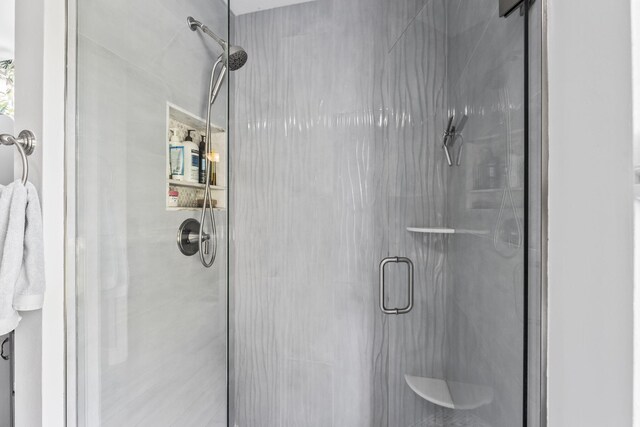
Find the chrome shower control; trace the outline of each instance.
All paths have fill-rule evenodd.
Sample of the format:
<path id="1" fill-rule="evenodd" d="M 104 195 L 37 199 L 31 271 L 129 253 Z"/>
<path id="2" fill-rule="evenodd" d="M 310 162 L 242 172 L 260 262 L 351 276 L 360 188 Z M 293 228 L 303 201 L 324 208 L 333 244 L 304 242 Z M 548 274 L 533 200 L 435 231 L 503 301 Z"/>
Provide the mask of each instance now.
<path id="1" fill-rule="evenodd" d="M 192 256 L 198 253 L 199 247 L 200 223 L 198 220 L 192 218 L 186 220 L 180 225 L 177 236 L 177 245 L 182 254 L 186 256 Z M 203 234 L 202 238 L 205 245 L 204 253 L 208 253 L 208 241 L 211 237 L 207 234 Z"/>
<path id="2" fill-rule="evenodd" d="M 240 46 L 231 45 L 213 32 L 201 22 L 190 16 L 187 19 L 187 24 L 192 31 L 200 30 L 215 40 L 222 47 L 223 51 L 218 57 L 212 68 L 208 97 L 205 133 L 205 153 L 212 153 L 211 140 L 211 117 L 212 107 L 216 100 L 228 71 L 236 71 L 245 65 L 248 59 L 246 51 Z M 201 210 L 200 221 L 198 227 L 200 238 L 195 240 L 199 246 L 200 260 L 204 267 L 209 268 L 213 265 L 217 255 L 217 236 L 215 216 L 213 212 L 214 208 L 211 193 L 211 186 L 207 182 L 204 189 L 204 198 Z M 206 161 L 205 166 L 205 177 L 211 176 L 211 161 Z M 209 236 L 203 230 L 209 226 L 211 231 Z M 208 218 L 209 225 L 205 224 Z M 211 253 L 209 257 L 205 256 Z"/>

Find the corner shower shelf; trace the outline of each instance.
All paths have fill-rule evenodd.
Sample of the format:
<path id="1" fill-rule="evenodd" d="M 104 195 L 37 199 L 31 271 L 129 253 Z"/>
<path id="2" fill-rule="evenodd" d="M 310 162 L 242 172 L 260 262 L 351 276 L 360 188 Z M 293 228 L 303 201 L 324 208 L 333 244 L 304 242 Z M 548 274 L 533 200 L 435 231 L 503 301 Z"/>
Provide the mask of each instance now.
<path id="1" fill-rule="evenodd" d="M 416 233 L 435 234 L 452 234 L 456 233 L 456 230 L 451 228 L 446 228 L 424 227 L 407 227 L 407 231 Z"/>
<path id="2" fill-rule="evenodd" d="M 414 233 L 429 234 L 462 234 L 483 235 L 487 235 L 491 233 L 486 230 L 473 230 L 461 229 L 445 228 L 423 227 L 407 227 L 407 231 Z"/>
<path id="3" fill-rule="evenodd" d="M 475 189 L 469 190 L 469 193 L 478 194 L 483 194 L 500 193 L 504 192 L 505 188 L 487 188 L 485 189 Z M 511 191 L 518 192 L 524 191 L 524 188 L 520 187 L 511 187 Z"/>
<path id="4" fill-rule="evenodd" d="M 490 387 L 432 378 L 405 375 L 405 379 L 410 388 L 420 397 L 430 402 L 443 407 L 454 409 L 474 409 L 492 402 L 493 398 L 493 391 Z"/>
<path id="5" fill-rule="evenodd" d="M 201 209 L 200 207 L 167 207 L 166 210 L 168 212 L 192 211 L 197 211 Z M 215 207 L 214 206 L 213 211 L 221 211 L 221 212 L 226 210 L 225 208 Z"/>
<path id="6" fill-rule="evenodd" d="M 205 184 L 196 183 L 192 182 L 176 180 L 172 179 L 168 179 L 167 181 L 170 185 L 175 186 L 183 187 L 196 188 L 202 189 L 205 188 Z M 224 186 L 220 186 L 212 185 L 209 187 L 213 190 L 224 190 L 227 188 Z"/>

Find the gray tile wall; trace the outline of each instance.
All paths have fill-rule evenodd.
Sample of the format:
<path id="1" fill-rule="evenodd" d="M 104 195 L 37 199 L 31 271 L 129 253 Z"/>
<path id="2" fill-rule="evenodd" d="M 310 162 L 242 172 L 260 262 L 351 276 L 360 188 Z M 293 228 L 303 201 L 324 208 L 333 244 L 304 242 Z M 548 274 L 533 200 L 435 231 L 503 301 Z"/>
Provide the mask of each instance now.
<path id="1" fill-rule="evenodd" d="M 239 16 L 236 21 L 235 41 L 249 50 L 250 62 L 234 76 L 233 193 L 232 264 L 235 310 L 235 418 L 237 426 L 516 426 L 522 421 L 524 297 L 523 207 L 524 141 L 523 28 L 522 17 L 498 18 L 497 2 L 488 0 L 322 1 Z M 415 308 L 409 315 L 384 317 L 379 313 L 377 297 L 377 265 L 381 258 L 395 255 L 411 257 L 416 266 Z M 446 379 L 491 387 L 495 395 L 491 404 L 467 412 L 439 408 L 416 396 L 405 384 L 404 374 Z M 461 167 L 447 168 L 439 143 L 448 113 L 463 111 L 471 116 L 464 133 L 466 144 Z M 448 226 L 477 232 L 450 236 L 407 234 L 406 226 Z M 400 270 L 389 272 L 388 305 L 402 304 L 406 299 Z M 482 175 L 492 161 L 502 176 L 508 160 L 512 163 L 511 193 L 504 179 L 490 187 Z"/>
<path id="2" fill-rule="evenodd" d="M 445 241 L 440 237 L 419 237 L 405 231 L 411 225 L 444 225 L 444 196 L 445 172 L 438 143 L 446 109 L 446 34 L 444 1 L 338 1 L 324 0 L 236 17 L 235 43 L 248 49 L 250 60 L 234 77 L 234 130 L 232 137 L 232 267 L 235 313 L 235 419 L 237 426 L 358 426 L 417 425 L 425 420 L 442 419 L 442 411 L 418 397 L 405 385 L 403 374 L 443 376 Z M 389 255 L 410 256 L 416 263 L 416 307 L 410 315 L 399 318 L 383 317 L 378 307 L 378 262 Z M 401 303 L 402 278 L 390 274 L 389 304 Z"/>
<path id="3" fill-rule="evenodd" d="M 199 116 L 204 116 L 210 67 L 220 51 L 216 44 L 187 29 L 186 16 L 193 14 L 221 34 L 227 34 L 227 8 L 223 1 L 152 1 L 97 0 L 78 3 L 78 177 L 78 278 L 80 425 L 152 425 L 226 425 L 226 257 L 223 243 L 226 236 L 226 215 L 218 215 L 222 252 L 212 270 L 203 269 L 197 257 L 187 258 L 179 254 L 175 242 L 177 228 L 186 217 L 195 217 L 197 212 L 166 212 L 165 205 L 166 101 L 172 102 Z M 219 100 L 214 120 L 222 126 L 226 120 L 225 98 Z"/>
<path id="4" fill-rule="evenodd" d="M 237 17 L 236 42 L 247 49 L 251 60 L 235 75 L 236 129 L 232 144 L 232 193 L 234 255 L 231 262 L 234 272 L 236 347 L 236 424 L 240 426 L 274 426 L 383 425 L 383 413 L 375 410 L 382 407 L 382 365 L 386 357 L 379 326 L 382 319 L 375 309 L 375 266 L 381 255 L 382 220 L 374 214 L 380 187 L 381 151 L 377 149 L 374 92 L 375 53 L 373 12 L 361 15 L 351 2 L 321 1 Z"/>

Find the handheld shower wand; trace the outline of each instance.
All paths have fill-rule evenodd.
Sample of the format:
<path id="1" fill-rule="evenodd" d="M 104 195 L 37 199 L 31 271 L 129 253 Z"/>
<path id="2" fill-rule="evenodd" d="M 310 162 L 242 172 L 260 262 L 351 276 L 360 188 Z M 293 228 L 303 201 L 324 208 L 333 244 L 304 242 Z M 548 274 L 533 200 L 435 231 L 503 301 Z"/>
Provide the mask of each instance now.
<path id="1" fill-rule="evenodd" d="M 241 47 L 231 45 L 225 40 L 218 36 L 205 25 L 192 17 L 187 17 L 187 24 L 192 31 L 200 30 L 212 38 L 222 47 L 223 51 L 217 59 L 212 68 L 209 89 L 207 106 L 205 155 L 209 155 L 212 149 L 211 144 L 211 113 L 212 107 L 219 93 L 228 70 L 235 71 L 244 66 L 248 58 L 246 51 Z M 198 239 L 198 247 L 201 263 L 208 268 L 212 266 L 216 258 L 217 252 L 217 233 L 210 185 L 211 167 L 211 161 L 205 161 L 205 177 L 204 199 L 201 212 Z M 204 227 L 207 218 L 211 226 L 211 235 L 205 234 Z M 219 67 L 219 72 L 217 78 L 215 77 Z M 210 252 L 210 244 L 213 248 Z M 207 258 L 211 251 L 211 257 Z"/>

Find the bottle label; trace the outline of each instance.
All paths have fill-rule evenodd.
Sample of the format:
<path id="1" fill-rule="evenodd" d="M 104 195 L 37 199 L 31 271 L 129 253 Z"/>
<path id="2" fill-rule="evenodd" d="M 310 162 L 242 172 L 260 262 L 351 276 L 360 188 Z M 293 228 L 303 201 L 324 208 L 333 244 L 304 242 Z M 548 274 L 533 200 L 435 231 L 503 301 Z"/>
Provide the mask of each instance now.
<path id="1" fill-rule="evenodd" d="M 191 150 L 192 164 L 193 167 L 199 167 L 199 151 L 197 150 Z"/>
<path id="2" fill-rule="evenodd" d="M 206 184 L 206 157 L 202 156 L 201 157 L 199 176 L 199 183 L 204 184 Z"/>
<path id="3" fill-rule="evenodd" d="M 180 176 L 184 175 L 184 147 L 178 146 L 171 146 L 170 149 L 170 164 L 171 172 L 172 176 Z"/>
<path id="4" fill-rule="evenodd" d="M 200 161 L 199 152 L 200 151 L 192 149 L 191 152 L 191 166 L 189 175 L 189 179 L 193 182 L 198 182 L 199 180 L 199 165 Z"/>

